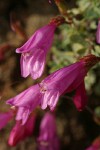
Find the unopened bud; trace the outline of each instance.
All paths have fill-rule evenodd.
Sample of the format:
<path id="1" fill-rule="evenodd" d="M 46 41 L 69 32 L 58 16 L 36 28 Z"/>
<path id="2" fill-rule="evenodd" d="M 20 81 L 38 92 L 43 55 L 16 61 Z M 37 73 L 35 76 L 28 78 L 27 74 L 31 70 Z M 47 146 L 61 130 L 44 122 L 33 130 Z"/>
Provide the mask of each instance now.
<path id="1" fill-rule="evenodd" d="M 85 56 L 79 60 L 82 61 L 86 64 L 85 65 L 87 70 L 88 70 L 92 67 L 97 63 L 100 62 L 100 57 L 98 57 L 92 54 Z"/>
<path id="2" fill-rule="evenodd" d="M 66 23 L 65 18 L 62 16 L 59 16 L 52 18 L 49 24 L 53 24 L 57 26 L 62 25 L 60 24 Z"/>

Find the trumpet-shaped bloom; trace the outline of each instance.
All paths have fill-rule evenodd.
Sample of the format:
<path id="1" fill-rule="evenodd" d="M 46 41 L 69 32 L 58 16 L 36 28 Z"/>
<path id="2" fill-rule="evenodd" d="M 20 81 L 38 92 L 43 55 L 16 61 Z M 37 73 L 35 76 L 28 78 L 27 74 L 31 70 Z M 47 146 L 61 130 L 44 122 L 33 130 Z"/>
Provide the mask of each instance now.
<path id="1" fill-rule="evenodd" d="M 13 118 L 13 114 L 12 111 L 8 111 L 10 112 L 0 113 L 0 130 L 4 127 L 5 127 L 8 122 Z"/>
<path id="2" fill-rule="evenodd" d="M 52 44 L 54 34 L 55 28 L 56 30 L 56 25 L 54 24 L 50 24 L 48 25 L 47 25 L 37 30 L 29 39 L 22 47 L 16 49 L 16 53 L 22 53 L 20 62 L 21 68 L 21 74 L 23 77 L 27 77 L 30 73 L 32 77 L 34 79 L 35 79 L 39 78 L 42 74 L 44 69 L 46 58 L 47 53 L 50 48 Z"/>
<path id="3" fill-rule="evenodd" d="M 17 121 L 15 126 L 13 128 L 11 132 L 8 140 L 8 144 L 11 146 L 14 146 L 18 143 L 23 140 L 27 137 L 32 135 L 34 129 L 35 121 L 35 115 L 32 114 L 28 119 L 27 121 L 23 126 L 20 121 Z"/>
<path id="4" fill-rule="evenodd" d="M 96 35 L 96 40 L 99 45 L 100 43 L 100 21 L 99 19 L 98 23 Z"/>
<path id="5" fill-rule="evenodd" d="M 40 127 L 40 131 L 39 136 L 37 142 L 38 140 L 38 150 L 59 150 L 59 140 L 57 135 L 56 126 L 55 118 L 53 114 L 47 113 L 46 113 L 41 122 Z"/>
<path id="6" fill-rule="evenodd" d="M 11 98 L 11 99 L 7 101 L 7 103 L 13 106 L 14 106 L 18 107 L 17 116 L 16 114 L 16 119 L 17 121 L 22 120 L 22 122 L 23 126 L 26 122 L 31 112 L 39 105 L 40 105 L 40 101 L 41 97 L 40 88 L 38 84 L 37 84 L 33 86 L 32 86 L 21 93 L 13 98 Z"/>
<path id="7" fill-rule="evenodd" d="M 86 74 L 86 69 L 85 71 L 84 63 L 82 62 L 79 62 L 75 63 L 67 67 L 61 69 L 51 74 L 51 75 L 44 79 L 40 85 L 41 87 L 45 89 L 44 98 L 42 102 L 41 100 L 41 105 L 42 109 L 45 109 L 48 105 L 52 111 L 55 107 L 59 98 L 59 96 L 60 96 L 65 93 L 70 92 L 74 90 L 76 90 L 75 100 L 75 102 L 78 97 L 78 103 L 75 103 L 78 109 L 82 109 L 84 106 L 82 104 L 82 100 L 83 98 L 82 93 L 80 89 L 80 87 L 83 86 L 84 82 L 84 78 Z M 86 101 L 85 99 L 84 101 Z M 82 88 L 81 89 L 83 90 Z"/>
<path id="8" fill-rule="evenodd" d="M 22 120 L 23 125 L 27 119 L 29 115 L 32 111 L 34 109 L 39 105 L 41 105 L 41 109 L 46 109 L 48 105 L 52 111 L 53 110 L 54 110 L 58 101 L 59 97 L 65 93 L 71 92 L 71 91 L 75 90 L 76 92 L 75 96 L 74 96 L 73 100 L 78 110 L 82 110 L 85 106 L 87 102 L 87 98 L 85 89 L 84 80 L 85 77 L 89 68 L 93 66 L 96 63 L 100 61 L 100 58 L 93 55 L 89 55 L 84 57 L 79 61 L 71 65 L 58 70 L 47 77 L 39 84 L 37 84 L 29 88 L 21 93 L 15 97 L 7 101 L 7 103 L 18 107 L 17 120 Z"/>
<path id="9" fill-rule="evenodd" d="M 40 83 L 40 86 L 42 90 L 44 93 L 44 97 L 41 102 L 41 105 L 42 109 L 45 109 L 48 105 L 52 111 L 55 107 L 59 98 L 59 96 L 64 95 L 62 94 L 70 92 L 74 90 L 76 91 L 76 93 L 73 99 L 73 100 L 78 110 L 82 110 L 85 106 L 87 102 L 87 98 L 85 89 L 84 80 L 85 77 L 89 69 L 98 62 L 100 62 L 100 57 L 97 57 L 93 55 L 90 55 L 83 57 L 80 61 L 73 64 L 67 67 L 61 68 L 63 69 L 58 70 L 47 77 Z"/>

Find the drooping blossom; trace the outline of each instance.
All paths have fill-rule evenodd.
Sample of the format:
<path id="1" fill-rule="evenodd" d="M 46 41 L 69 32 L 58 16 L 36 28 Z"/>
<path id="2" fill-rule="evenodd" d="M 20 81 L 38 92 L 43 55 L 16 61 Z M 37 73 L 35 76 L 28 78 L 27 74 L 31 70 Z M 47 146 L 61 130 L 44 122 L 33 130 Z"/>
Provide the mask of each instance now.
<path id="1" fill-rule="evenodd" d="M 84 82 L 84 79 L 89 69 L 94 65 L 100 61 L 100 57 L 97 57 L 93 55 L 89 55 L 84 57 L 77 62 L 73 64 L 58 70 L 47 77 L 40 83 L 33 86 L 32 86 L 15 97 L 7 101 L 7 104 L 18 107 L 19 110 L 17 116 L 17 120 L 21 120 L 22 118 L 23 125 L 31 112 L 39 105 L 41 105 L 41 109 L 46 109 L 48 105 L 52 111 L 53 110 L 54 110 L 58 101 L 59 97 L 64 94 L 70 92 L 74 90 L 76 91 L 76 93 L 73 99 L 73 101 L 78 110 L 82 110 L 86 105 L 87 103 L 87 99 Z"/>
<path id="2" fill-rule="evenodd" d="M 56 124 L 54 115 L 50 113 L 46 113 L 42 120 L 40 125 L 40 129 L 39 136 L 37 140 L 38 144 L 37 142 L 38 146 L 38 150 L 59 150 L 60 144 L 59 145 L 59 140 L 57 134 L 56 128 Z"/>
<path id="3" fill-rule="evenodd" d="M 42 109 L 45 109 L 48 105 L 52 111 L 55 107 L 59 98 L 59 96 L 64 95 L 62 94 L 70 92 L 74 90 L 76 91 L 76 93 L 73 99 L 74 103 L 78 110 L 82 110 L 85 106 L 87 103 L 87 99 L 84 82 L 84 79 L 87 74 L 88 70 L 94 65 L 98 62 L 100 61 L 100 57 L 97 57 L 93 55 L 89 55 L 84 57 L 77 62 L 73 64 L 63 68 L 53 73 L 44 79 L 40 84 L 41 89 L 43 89 L 44 93 L 44 97 L 41 102 L 41 105 Z"/>
<path id="4" fill-rule="evenodd" d="M 53 19 L 52 19 L 50 23 L 47 25 L 37 30 L 29 39 L 22 47 L 16 49 L 16 53 L 21 53 L 20 66 L 21 64 L 21 74 L 23 77 L 27 77 L 30 73 L 33 79 L 37 79 L 38 78 L 42 75 L 45 65 L 46 60 L 46 56 L 52 44 L 55 30 L 57 26 L 61 24 L 65 21 L 63 17 L 57 17 Z"/>
<path id="5" fill-rule="evenodd" d="M 100 20 L 99 18 L 97 29 L 96 36 L 96 40 L 99 45 L 100 43 Z"/>
<path id="6" fill-rule="evenodd" d="M 40 105 L 41 96 L 40 89 L 39 85 L 37 84 L 33 86 L 32 86 L 21 93 L 13 98 L 12 98 L 6 102 L 8 103 L 6 104 L 9 104 L 18 108 L 16 118 L 17 121 L 22 121 L 22 125 L 24 125 L 26 122 L 31 112 L 39 105 Z"/>
<path id="7" fill-rule="evenodd" d="M 11 132 L 8 140 L 8 144 L 11 146 L 16 146 L 16 144 L 23 140 L 27 137 L 32 135 L 34 128 L 36 116 L 33 114 L 31 114 L 27 121 L 24 125 L 22 125 L 21 121 L 17 121 Z"/>
<path id="8" fill-rule="evenodd" d="M 6 126 L 9 121 L 13 118 L 13 112 L 11 111 L 7 111 L 9 112 L 1 113 L 0 114 L 0 130 Z"/>
<path id="9" fill-rule="evenodd" d="M 100 136 L 98 137 L 93 141 L 92 145 L 87 148 L 86 150 L 100 150 Z"/>

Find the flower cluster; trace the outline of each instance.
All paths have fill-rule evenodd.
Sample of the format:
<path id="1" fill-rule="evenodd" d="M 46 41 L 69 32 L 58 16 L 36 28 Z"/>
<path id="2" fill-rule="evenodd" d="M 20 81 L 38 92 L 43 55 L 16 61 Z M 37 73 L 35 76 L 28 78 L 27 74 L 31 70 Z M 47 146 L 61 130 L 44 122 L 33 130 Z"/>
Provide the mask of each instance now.
<path id="1" fill-rule="evenodd" d="M 10 111 L 6 113 L 0 114 L 0 121 L 1 119 L 0 129 L 2 129 L 16 114 L 16 123 L 12 130 L 8 141 L 9 145 L 14 146 L 21 140 L 25 139 L 26 137 L 31 135 L 33 131 L 35 122 L 35 116 L 33 112 L 36 108 L 36 107 L 40 106 L 44 111 L 48 106 L 52 112 L 55 108 L 59 99 L 59 97 L 65 94 L 70 92 L 75 91 L 75 94 L 73 98 L 73 101 L 77 109 L 80 111 L 84 109 L 87 103 L 87 95 L 86 93 L 84 79 L 87 74 L 87 73 L 91 67 L 93 67 L 96 63 L 100 62 L 100 57 L 95 56 L 95 55 L 90 54 L 88 55 L 83 57 L 76 62 L 70 65 L 60 69 L 54 72 L 41 81 L 41 82 L 34 85 L 30 87 L 16 96 L 7 100 L 7 104 L 11 105 L 11 109 L 12 107 L 14 108 Z M 55 29 L 61 24 L 66 22 L 64 18 L 60 16 L 60 17 L 53 18 L 48 25 L 37 30 L 30 38 L 22 47 L 16 49 L 16 53 L 21 53 L 21 57 L 20 61 L 21 67 L 21 75 L 26 78 L 29 74 L 34 79 L 40 78 L 43 73 L 46 61 L 46 56 L 52 45 Z M 46 114 L 40 126 L 40 132 L 38 140 L 37 140 L 39 144 L 38 149 L 40 150 L 44 149 L 57 150 L 59 149 L 58 138 L 56 133 L 55 120 L 54 116 L 49 113 L 47 114 Z M 97 31 L 97 42 L 100 43 L 100 23 L 99 23 Z"/>
<path id="2" fill-rule="evenodd" d="M 9 104 L 18 108 L 17 117 L 16 115 L 16 120 L 22 120 L 22 124 L 24 124 L 27 120 L 30 114 L 36 107 L 40 105 L 42 109 L 46 109 L 48 105 L 52 111 L 54 110 L 58 101 L 60 96 L 66 93 L 70 92 L 74 90 L 76 91 L 74 98 L 73 96 L 73 101 L 78 110 L 82 110 L 86 105 L 87 103 L 87 99 L 84 82 L 84 79 L 86 75 L 88 70 L 96 63 L 100 61 L 100 58 L 93 55 L 89 55 L 84 57 L 77 62 L 71 65 L 60 69 L 50 75 L 44 79 L 44 80 L 37 84 L 32 86 L 24 91 L 18 95 L 8 100 L 7 99 L 7 104 Z"/>

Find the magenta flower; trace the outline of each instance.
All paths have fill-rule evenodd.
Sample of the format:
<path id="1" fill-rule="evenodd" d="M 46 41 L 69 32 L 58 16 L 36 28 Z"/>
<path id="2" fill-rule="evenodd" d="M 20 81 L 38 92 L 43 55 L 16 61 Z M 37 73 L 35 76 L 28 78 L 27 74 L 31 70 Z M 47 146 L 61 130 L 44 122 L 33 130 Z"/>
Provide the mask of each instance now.
<path id="1" fill-rule="evenodd" d="M 93 55 L 89 55 L 84 57 L 83 57 L 80 61 L 73 64 L 67 67 L 65 67 L 53 73 L 43 80 L 40 84 L 40 86 L 42 90 L 44 93 L 44 97 L 41 102 L 41 106 L 43 110 L 44 109 L 48 106 L 49 106 L 51 110 L 54 110 L 59 98 L 59 96 L 64 95 L 62 94 L 70 92 L 74 90 L 76 91 L 76 93 L 73 99 L 74 103 L 78 110 L 82 110 L 85 106 L 87 103 L 87 99 L 84 82 L 84 79 L 89 69 L 95 64 L 100 61 L 100 58 Z"/>
<path id="2" fill-rule="evenodd" d="M 12 98 L 7 101 L 7 104 L 9 104 L 13 106 L 18 107 L 18 109 L 16 119 L 17 121 L 22 120 L 22 124 L 23 126 L 26 122 L 31 112 L 39 105 L 40 105 L 41 96 L 40 89 L 39 85 L 37 84 L 33 86 L 32 86 L 21 93 L 13 98 Z"/>
<path id="3" fill-rule="evenodd" d="M 22 120 L 22 124 L 24 124 L 28 118 L 29 114 L 39 105 L 41 105 L 41 109 L 46 109 L 48 105 L 52 111 L 53 110 L 54 110 L 58 101 L 59 97 L 65 93 L 71 92 L 71 91 L 75 90 L 76 92 L 75 96 L 74 96 L 73 100 L 78 110 L 82 110 L 85 106 L 87 103 L 87 99 L 84 82 L 84 79 L 89 69 L 95 64 L 100 61 L 100 58 L 93 55 L 89 55 L 84 57 L 79 61 L 67 67 L 61 68 L 63 69 L 58 70 L 47 77 L 39 84 L 37 84 L 29 88 L 21 93 L 15 97 L 7 101 L 7 105 L 8 104 L 18 107 L 17 120 Z"/>
<path id="4" fill-rule="evenodd" d="M 8 122 L 13 118 L 13 112 L 12 111 L 8 111 L 10 112 L 0 113 L 0 130 L 4 127 L 5 127 Z"/>
<path id="5" fill-rule="evenodd" d="M 98 23 L 96 35 L 96 40 L 99 45 L 100 43 L 100 21 L 99 19 Z"/>
<path id="6" fill-rule="evenodd" d="M 67 67 L 61 69 L 53 73 L 42 81 L 40 85 L 42 89 L 45 89 L 44 96 L 44 98 L 42 102 L 41 100 L 41 105 L 42 109 L 45 109 L 48 105 L 52 111 L 53 110 L 54 110 L 59 98 L 62 94 L 70 92 L 77 89 L 77 93 L 75 97 L 76 100 L 78 98 L 79 100 L 76 105 L 78 109 L 82 109 L 83 105 L 82 107 L 81 102 L 82 94 L 83 90 L 82 93 L 80 89 L 84 84 L 84 78 L 86 74 L 86 69 L 85 71 L 84 63 L 82 62 L 78 62 L 76 63 L 71 65 Z M 86 101 L 86 100 L 87 99 L 83 100 Z"/>
<path id="7" fill-rule="evenodd" d="M 16 49 L 17 54 L 18 53 L 22 53 L 21 58 L 20 65 L 21 63 L 21 74 L 23 77 L 27 77 L 30 73 L 33 79 L 35 79 L 39 78 L 42 74 L 44 69 L 46 59 L 46 55 L 51 46 L 53 39 L 54 32 L 56 27 L 55 25 L 46 25 L 45 27 L 41 28 L 35 32 L 31 38 L 21 47 Z"/>
<path id="8" fill-rule="evenodd" d="M 91 146 L 86 149 L 87 150 L 100 150 L 100 136 L 96 138 L 93 142 Z"/>
<path id="9" fill-rule="evenodd" d="M 46 60 L 46 56 L 52 44 L 55 30 L 57 26 L 61 24 L 61 23 L 65 21 L 63 17 L 58 17 L 56 18 L 51 20 L 50 24 L 47 25 L 37 30 L 30 38 L 22 47 L 16 49 L 16 53 L 22 53 L 20 62 L 21 66 L 21 74 L 23 77 L 27 77 L 30 73 L 32 77 L 34 79 L 40 78 L 39 77 L 42 75 L 44 68 Z"/>
<path id="10" fill-rule="evenodd" d="M 24 125 L 22 125 L 20 121 L 17 121 L 15 126 L 13 128 L 11 132 L 8 140 L 8 144 L 11 146 L 16 146 L 16 144 L 23 140 L 27 137 L 32 135 L 34 129 L 35 121 L 35 117 L 36 119 L 35 115 L 32 114 Z"/>
<path id="11" fill-rule="evenodd" d="M 59 140 L 57 134 L 56 128 L 56 124 L 54 115 L 50 113 L 46 113 L 41 122 L 40 127 L 40 131 L 39 136 L 37 142 L 38 140 L 38 150 L 59 150 Z"/>

